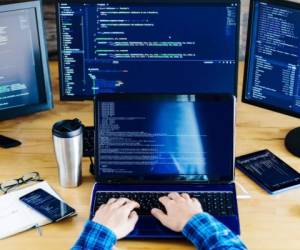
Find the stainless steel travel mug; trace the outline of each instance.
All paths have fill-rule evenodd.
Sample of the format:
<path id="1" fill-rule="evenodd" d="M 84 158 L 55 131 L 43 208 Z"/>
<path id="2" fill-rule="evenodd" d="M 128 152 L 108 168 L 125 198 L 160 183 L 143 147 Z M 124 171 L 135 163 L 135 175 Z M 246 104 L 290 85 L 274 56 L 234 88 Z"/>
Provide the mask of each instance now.
<path id="1" fill-rule="evenodd" d="M 83 128 L 81 122 L 77 119 L 72 120 L 63 120 L 58 122 L 53 125 L 52 132 L 53 142 L 58 166 L 59 174 L 60 186 L 67 188 L 71 188 L 76 187 L 80 185 L 82 176 L 81 165 L 83 150 Z"/>

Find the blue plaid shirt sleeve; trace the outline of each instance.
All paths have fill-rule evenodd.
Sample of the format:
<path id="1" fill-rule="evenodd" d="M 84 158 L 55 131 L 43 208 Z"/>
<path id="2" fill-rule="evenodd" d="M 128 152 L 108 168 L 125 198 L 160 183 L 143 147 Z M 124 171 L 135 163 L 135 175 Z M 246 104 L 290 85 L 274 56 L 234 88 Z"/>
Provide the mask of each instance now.
<path id="1" fill-rule="evenodd" d="M 72 250 L 87 250 L 85 249 L 94 250 L 110 250 L 115 245 L 117 238 L 116 240 L 116 235 L 108 228 L 102 225 L 89 220 L 86 224 L 85 223 L 84 229 L 79 238 L 75 244 L 71 249 Z"/>
<path id="2" fill-rule="evenodd" d="M 188 239 L 195 245 L 198 250 L 244 250 L 248 248 L 244 245 L 239 236 L 235 235 L 231 230 L 217 220 L 212 216 L 207 213 L 200 213 L 192 217 L 185 226 L 182 233 Z"/>

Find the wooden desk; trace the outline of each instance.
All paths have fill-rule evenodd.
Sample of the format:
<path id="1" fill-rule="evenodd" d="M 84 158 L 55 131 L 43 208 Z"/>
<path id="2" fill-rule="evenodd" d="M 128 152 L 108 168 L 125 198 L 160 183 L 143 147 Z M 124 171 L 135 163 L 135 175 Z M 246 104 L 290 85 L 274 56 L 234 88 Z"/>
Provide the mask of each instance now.
<path id="1" fill-rule="evenodd" d="M 39 237 L 35 229 L 7 239 L 0 242 L 0 248 L 8 250 L 21 249 L 25 250 L 42 249 L 69 249 L 78 236 L 89 213 L 89 200 L 94 179 L 89 173 L 89 161 L 85 159 L 83 163 L 83 184 L 75 189 L 64 189 L 59 186 L 57 168 L 51 138 L 51 128 L 54 122 L 62 119 L 79 117 L 86 125 L 93 125 L 92 102 L 59 102 L 57 63 L 51 63 L 51 68 L 54 90 L 55 108 L 51 111 L 45 112 L 0 123 L 0 133 L 19 139 L 24 143 L 21 147 L 10 149 L 0 149 L 0 182 L 6 180 L 18 177 L 30 171 L 38 171 L 44 179 L 48 181 L 60 195 L 78 211 L 78 216 L 62 222 L 43 227 L 43 236 Z M 300 250 L 300 188 L 274 196 L 269 196 L 237 170 L 236 178 L 250 193 L 253 198 L 246 200 L 239 200 L 239 208 L 242 237 L 249 249 L 278 250 Z M 289 130 L 300 125 L 300 120 L 277 113 L 243 104 L 239 100 L 237 108 L 237 142 L 236 153 L 239 155 L 258 150 L 268 148 L 300 172 L 300 160 L 287 152 L 284 147 L 283 140 Z M 184 241 L 157 241 L 153 240 L 141 241 L 122 240 L 117 245 L 117 249 L 194 249 L 191 244 Z M 240 68 L 239 95 L 240 100 L 241 83 L 243 68 L 241 63 Z"/>

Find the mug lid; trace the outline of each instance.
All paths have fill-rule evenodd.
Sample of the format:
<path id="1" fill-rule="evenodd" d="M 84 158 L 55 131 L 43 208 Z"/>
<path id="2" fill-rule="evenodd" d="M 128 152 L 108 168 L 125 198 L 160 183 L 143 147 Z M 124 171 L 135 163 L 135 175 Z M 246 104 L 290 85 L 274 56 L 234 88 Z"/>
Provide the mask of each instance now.
<path id="1" fill-rule="evenodd" d="M 52 132 L 53 135 L 62 138 L 71 138 L 80 135 L 82 132 L 82 124 L 80 120 L 76 118 L 77 119 L 69 120 L 63 120 L 58 122 L 53 125 Z"/>

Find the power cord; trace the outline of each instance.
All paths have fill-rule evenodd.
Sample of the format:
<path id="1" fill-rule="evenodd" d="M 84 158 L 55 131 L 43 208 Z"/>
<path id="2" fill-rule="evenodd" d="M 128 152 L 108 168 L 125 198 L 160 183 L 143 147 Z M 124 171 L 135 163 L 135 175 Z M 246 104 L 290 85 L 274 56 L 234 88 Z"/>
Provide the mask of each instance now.
<path id="1" fill-rule="evenodd" d="M 92 156 L 89 156 L 90 162 L 90 173 L 93 175 L 95 175 L 95 167 Z"/>
<path id="2" fill-rule="evenodd" d="M 236 180 L 235 182 L 240 189 L 243 193 L 244 194 L 238 195 L 237 194 L 237 198 L 240 199 L 250 199 L 251 197 L 250 193 L 245 189 L 243 185 Z"/>

